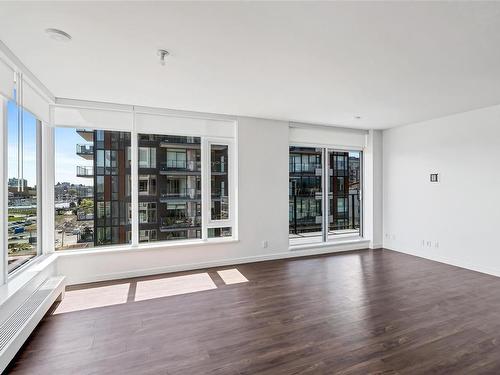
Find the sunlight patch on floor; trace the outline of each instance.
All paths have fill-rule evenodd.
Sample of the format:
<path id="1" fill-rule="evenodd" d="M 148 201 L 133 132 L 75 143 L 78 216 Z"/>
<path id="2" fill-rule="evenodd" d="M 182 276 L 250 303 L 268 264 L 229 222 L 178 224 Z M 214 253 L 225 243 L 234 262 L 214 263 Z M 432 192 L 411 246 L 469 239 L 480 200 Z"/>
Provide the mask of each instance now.
<path id="1" fill-rule="evenodd" d="M 215 289 L 217 288 L 210 276 L 206 273 L 199 273 L 174 277 L 140 281 L 137 282 L 134 300 L 139 301 L 176 295 L 208 290 Z"/>
<path id="2" fill-rule="evenodd" d="M 240 283 L 248 282 L 248 280 L 244 275 L 240 273 L 238 269 L 234 268 L 235 269 L 230 269 L 218 271 L 217 272 L 224 282 L 224 283 L 228 285 Z"/>
<path id="3" fill-rule="evenodd" d="M 118 284 L 99 287 L 92 287 L 76 290 L 66 291 L 63 300 L 57 307 L 53 314 L 57 314 L 90 309 L 95 308 L 127 303 L 130 284 L 128 283 L 124 283 L 122 284 Z"/>

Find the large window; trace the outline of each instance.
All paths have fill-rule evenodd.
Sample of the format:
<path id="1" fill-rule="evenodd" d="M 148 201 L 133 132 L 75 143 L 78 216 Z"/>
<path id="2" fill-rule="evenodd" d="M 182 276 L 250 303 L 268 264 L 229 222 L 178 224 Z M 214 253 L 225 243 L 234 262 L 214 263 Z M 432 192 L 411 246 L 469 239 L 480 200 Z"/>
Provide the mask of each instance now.
<path id="1" fill-rule="evenodd" d="M 139 186 L 139 218 L 140 242 L 145 242 L 182 239 L 202 239 L 201 178 L 201 138 L 163 135 L 139 134 L 138 139 L 139 156 L 138 160 Z M 154 165 L 159 167 L 153 170 L 152 163 L 145 163 L 146 155 L 155 155 L 149 159 L 155 160 Z"/>
<path id="2" fill-rule="evenodd" d="M 199 239 L 232 236 L 230 180 L 230 145 L 226 142 L 215 142 L 199 137 L 153 134 L 138 134 L 139 214 L 139 242 Z M 150 164 L 145 163 L 146 155 L 155 155 L 157 168 L 153 169 Z"/>
<path id="3" fill-rule="evenodd" d="M 137 242 L 146 242 L 233 237 L 233 220 L 231 212 L 230 143 L 225 141 L 217 142 L 210 138 L 153 134 L 138 134 L 136 147 L 137 183 L 136 188 L 137 212 L 132 212 L 132 175 L 131 163 L 132 155 L 131 132 L 55 127 L 55 250 L 87 248 L 109 245 L 132 243 L 134 229 L 138 229 Z"/>
<path id="4" fill-rule="evenodd" d="M 9 101 L 7 105 L 7 126 L 8 194 L 8 272 L 10 273 L 34 257 L 39 253 L 40 236 L 38 229 L 40 214 L 40 191 L 39 187 L 40 177 L 40 162 L 39 154 L 40 150 L 41 124 L 31 113 L 22 109 L 13 101 Z"/>
<path id="5" fill-rule="evenodd" d="M 291 146 L 289 154 L 289 236 L 291 244 L 297 244 L 326 241 L 335 238 L 340 235 L 360 235 L 362 206 L 361 201 L 361 151 L 332 150 L 324 148 L 316 148 Z M 328 213 L 325 218 L 324 212 Z"/>
<path id="6" fill-rule="evenodd" d="M 126 132 L 67 128 L 55 128 L 55 250 L 83 248 L 126 243 L 130 242 L 131 213 L 130 186 L 130 133 Z M 151 181 L 148 180 L 147 192 L 153 189 Z"/>

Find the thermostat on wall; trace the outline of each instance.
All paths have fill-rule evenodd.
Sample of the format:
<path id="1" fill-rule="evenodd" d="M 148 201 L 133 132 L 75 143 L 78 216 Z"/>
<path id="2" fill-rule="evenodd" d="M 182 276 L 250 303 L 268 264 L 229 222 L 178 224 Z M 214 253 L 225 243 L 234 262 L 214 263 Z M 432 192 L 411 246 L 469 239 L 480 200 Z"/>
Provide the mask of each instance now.
<path id="1" fill-rule="evenodd" d="M 437 173 L 433 173 L 435 174 L 430 174 L 430 182 L 439 182 L 438 175 Z"/>

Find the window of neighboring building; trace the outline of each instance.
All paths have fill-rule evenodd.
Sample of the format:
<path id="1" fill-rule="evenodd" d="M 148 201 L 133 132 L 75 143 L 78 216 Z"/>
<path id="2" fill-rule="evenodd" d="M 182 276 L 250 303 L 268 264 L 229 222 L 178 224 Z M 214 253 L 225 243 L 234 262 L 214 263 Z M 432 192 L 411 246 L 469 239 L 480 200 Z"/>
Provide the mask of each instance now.
<path id="1" fill-rule="evenodd" d="M 157 194 L 157 190 L 156 186 L 157 184 L 157 180 L 156 175 L 140 175 L 139 178 L 139 195 L 155 195 Z"/>
<path id="2" fill-rule="evenodd" d="M 150 230 L 140 230 L 139 233 L 139 242 L 147 242 L 156 241 L 157 235 L 157 231 L 156 229 L 152 229 Z"/>
<path id="3" fill-rule="evenodd" d="M 152 147 L 140 147 L 138 148 L 139 152 L 139 168 L 156 168 L 156 148 Z"/>
<path id="4" fill-rule="evenodd" d="M 139 205 L 139 223 L 142 224 L 156 224 L 157 220 L 157 203 L 155 202 L 140 202 Z"/>

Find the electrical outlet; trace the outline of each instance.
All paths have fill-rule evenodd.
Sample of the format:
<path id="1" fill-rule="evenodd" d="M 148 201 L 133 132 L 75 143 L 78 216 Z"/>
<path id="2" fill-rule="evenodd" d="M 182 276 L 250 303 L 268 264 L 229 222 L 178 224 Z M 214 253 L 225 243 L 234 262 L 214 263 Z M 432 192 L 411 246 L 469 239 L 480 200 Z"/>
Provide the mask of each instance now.
<path id="1" fill-rule="evenodd" d="M 268 242 L 269 241 L 266 240 L 262 241 L 262 248 L 268 248 Z"/>
<path id="2" fill-rule="evenodd" d="M 432 246 L 432 242 L 431 241 L 427 241 L 427 246 L 430 247 Z"/>

